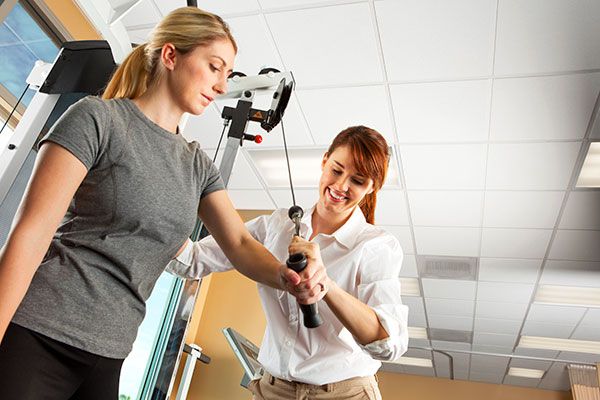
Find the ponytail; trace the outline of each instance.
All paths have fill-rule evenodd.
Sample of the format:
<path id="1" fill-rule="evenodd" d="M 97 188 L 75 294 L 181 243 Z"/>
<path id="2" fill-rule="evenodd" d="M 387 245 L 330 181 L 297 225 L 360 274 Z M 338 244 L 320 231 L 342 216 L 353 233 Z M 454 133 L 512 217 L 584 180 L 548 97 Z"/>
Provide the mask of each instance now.
<path id="1" fill-rule="evenodd" d="M 370 224 L 375 225 L 375 211 L 377 200 L 377 191 L 373 191 L 373 192 L 365 196 L 359 204 L 359 206 L 365 217 L 366 221 Z"/>
<path id="2" fill-rule="evenodd" d="M 103 99 L 122 98 L 135 98 L 140 96 L 146 91 L 149 72 L 147 69 L 146 56 L 146 43 L 137 47 L 129 54 L 121 65 L 117 69 L 113 75 L 104 92 L 102 97 Z"/>

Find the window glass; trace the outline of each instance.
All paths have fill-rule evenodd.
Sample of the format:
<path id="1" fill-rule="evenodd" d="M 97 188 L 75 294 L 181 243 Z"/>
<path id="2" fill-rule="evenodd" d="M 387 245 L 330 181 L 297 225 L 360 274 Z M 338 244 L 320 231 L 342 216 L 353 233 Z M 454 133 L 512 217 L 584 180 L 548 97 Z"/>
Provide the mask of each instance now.
<path id="1" fill-rule="evenodd" d="M 141 388 L 146 376 L 147 369 L 150 368 L 150 361 L 152 357 L 164 317 L 177 278 L 169 273 L 164 272 L 160 277 L 156 284 L 150 297 L 146 303 L 146 315 L 138 330 L 138 334 L 134 343 L 132 351 L 125 360 L 121 371 L 119 392 L 120 394 L 120 400 L 134 400 L 139 398 Z"/>
<path id="2" fill-rule="evenodd" d="M 18 2 L 0 25 L 0 58 L 2 62 L 2 68 L 0 68 L 0 82 L 14 97 L 19 98 L 26 86 L 26 79 L 34 65 L 36 60 L 42 60 L 46 62 L 53 62 L 58 53 L 59 49 L 19 2 Z M 35 92 L 30 88 L 21 101 L 27 106 L 30 102 Z"/>

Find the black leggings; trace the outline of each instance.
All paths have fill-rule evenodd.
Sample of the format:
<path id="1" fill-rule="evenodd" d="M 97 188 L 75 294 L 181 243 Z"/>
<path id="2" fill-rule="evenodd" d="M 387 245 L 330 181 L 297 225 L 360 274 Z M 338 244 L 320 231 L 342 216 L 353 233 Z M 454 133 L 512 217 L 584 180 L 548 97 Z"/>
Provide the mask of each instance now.
<path id="1" fill-rule="evenodd" d="M 92 400 L 110 400 L 118 398 L 119 377 L 123 360 L 108 358 L 93 354 L 57 341 L 15 324 L 11 323 L 8 328 L 0 346 L 0 397 L 4 400 L 73 400 L 81 399 Z"/>

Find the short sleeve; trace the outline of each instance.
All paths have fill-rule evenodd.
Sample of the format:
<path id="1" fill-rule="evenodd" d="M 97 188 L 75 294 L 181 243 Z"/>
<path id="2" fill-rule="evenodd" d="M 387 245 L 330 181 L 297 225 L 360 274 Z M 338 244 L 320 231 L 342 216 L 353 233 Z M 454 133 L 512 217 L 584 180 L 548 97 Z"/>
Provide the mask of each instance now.
<path id="1" fill-rule="evenodd" d="M 66 149 L 81 161 L 89 171 L 93 167 L 106 149 L 108 112 L 103 100 L 92 96 L 88 96 L 71 105 L 63 115 L 56 122 L 45 137 L 39 142 L 39 148 L 46 142 L 52 142 L 57 144 Z"/>
<path id="2" fill-rule="evenodd" d="M 199 168 L 203 175 L 200 180 L 201 186 L 200 188 L 201 198 L 213 192 L 226 189 L 219 171 L 217 167 L 206 153 L 202 150 L 198 148 L 198 153 L 200 158 L 199 163 Z"/>

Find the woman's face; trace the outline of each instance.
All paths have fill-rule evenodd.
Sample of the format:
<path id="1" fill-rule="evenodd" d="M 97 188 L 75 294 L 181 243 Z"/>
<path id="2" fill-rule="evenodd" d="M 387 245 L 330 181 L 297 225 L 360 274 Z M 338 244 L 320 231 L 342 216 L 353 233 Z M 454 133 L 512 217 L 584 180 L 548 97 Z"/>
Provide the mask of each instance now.
<path id="1" fill-rule="evenodd" d="M 331 154 L 324 156 L 322 163 L 322 173 L 319 185 L 319 203 L 327 211 L 339 214 L 349 214 L 360 201 L 368 194 L 373 193 L 373 180 L 360 174 L 355 167 L 350 149 L 346 146 L 337 147 Z"/>
<path id="2" fill-rule="evenodd" d="M 201 114 L 204 110 L 214 99 L 218 95 L 226 92 L 227 86 L 227 78 L 232 71 L 235 55 L 234 47 L 229 40 L 217 40 L 205 46 L 198 46 L 185 54 L 177 53 L 172 69 L 168 75 L 169 85 L 173 98 L 181 110 L 196 115 Z"/>

